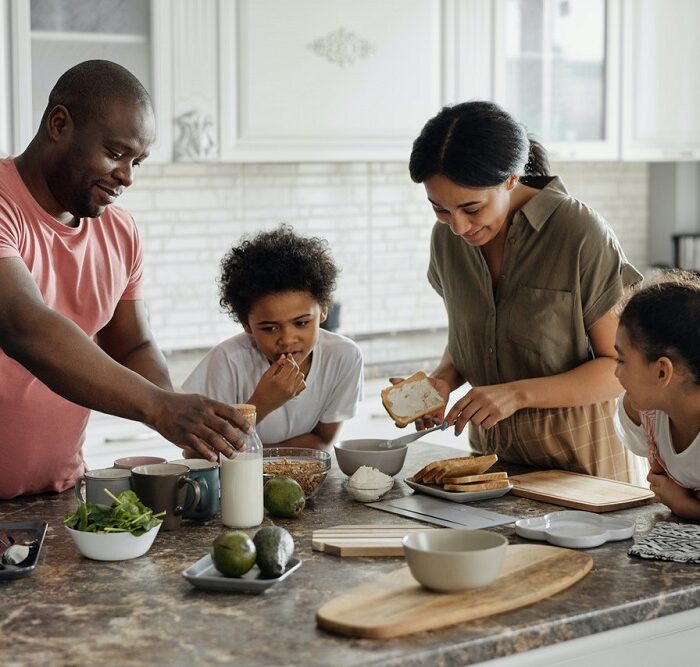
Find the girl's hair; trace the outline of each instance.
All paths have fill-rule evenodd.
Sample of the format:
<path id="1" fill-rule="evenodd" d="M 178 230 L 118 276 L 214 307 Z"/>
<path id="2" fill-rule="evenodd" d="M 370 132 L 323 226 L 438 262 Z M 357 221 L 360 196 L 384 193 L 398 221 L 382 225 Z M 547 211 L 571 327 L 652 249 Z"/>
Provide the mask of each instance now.
<path id="1" fill-rule="evenodd" d="M 657 280 L 633 294 L 625 306 L 620 318 L 620 326 L 624 327 L 632 344 L 643 352 L 648 361 L 652 362 L 665 355 L 676 363 L 682 363 L 692 375 L 695 384 L 700 385 L 700 277 L 690 272 L 675 270 L 663 273 Z"/>
<path id="2" fill-rule="evenodd" d="M 221 306 L 238 322 L 247 323 L 252 306 L 259 298 L 272 294 L 284 292 L 308 292 L 323 307 L 329 308 L 336 283 L 338 269 L 333 260 L 326 240 L 315 237 L 304 237 L 295 233 L 290 225 L 282 225 L 274 230 L 260 232 L 252 238 L 246 238 L 238 245 L 230 249 L 221 261 L 221 274 L 218 281 Z"/>
<path id="3" fill-rule="evenodd" d="M 421 183 L 438 174 L 443 175 L 459 185 L 476 188 L 500 185 L 512 175 L 539 176 L 549 176 L 549 164 L 546 151 L 540 143 L 528 137 L 525 127 L 497 105 L 486 101 L 470 101 L 450 107 L 445 107 L 434 117 L 428 121 L 414 142 L 409 164 L 410 176 L 414 182 Z"/>

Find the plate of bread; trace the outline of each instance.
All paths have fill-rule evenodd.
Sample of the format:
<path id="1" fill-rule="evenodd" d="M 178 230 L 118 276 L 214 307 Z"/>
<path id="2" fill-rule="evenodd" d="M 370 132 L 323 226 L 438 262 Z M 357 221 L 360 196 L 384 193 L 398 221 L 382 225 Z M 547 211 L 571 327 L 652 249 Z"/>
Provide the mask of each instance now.
<path id="1" fill-rule="evenodd" d="M 414 491 L 461 503 L 500 497 L 508 493 L 513 487 L 506 472 L 487 472 L 498 460 L 496 454 L 482 456 L 456 457 L 433 461 L 422 468 L 412 476 L 404 479 L 405 483 Z"/>

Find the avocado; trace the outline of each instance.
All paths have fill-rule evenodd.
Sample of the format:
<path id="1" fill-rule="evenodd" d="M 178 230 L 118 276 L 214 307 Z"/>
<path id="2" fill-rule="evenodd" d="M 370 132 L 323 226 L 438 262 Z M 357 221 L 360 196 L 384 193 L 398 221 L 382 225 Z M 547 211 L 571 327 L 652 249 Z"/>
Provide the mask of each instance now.
<path id="1" fill-rule="evenodd" d="M 281 476 L 270 478 L 264 485 L 264 508 L 273 516 L 287 518 L 296 518 L 301 514 L 305 506 L 305 495 L 301 486 L 292 478 Z"/>
<path id="2" fill-rule="evenodd" d="M 269 578 L 279 577 L 284 571 L 294 551 L 294 542 L 290 533 L 285 529 L 274 526 L 266 526 L 257 531 L 253 539 L 257 554 L 256 562 L 263 576 Z"/>

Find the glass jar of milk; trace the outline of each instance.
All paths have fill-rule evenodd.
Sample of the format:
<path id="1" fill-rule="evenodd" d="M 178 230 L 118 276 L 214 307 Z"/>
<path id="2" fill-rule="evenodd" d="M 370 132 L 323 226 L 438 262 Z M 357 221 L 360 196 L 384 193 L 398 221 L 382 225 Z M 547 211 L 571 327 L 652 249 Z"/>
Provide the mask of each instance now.
<path id="1" fill-rule="evenodd" d="M 224 525 L 233 528 L 247 528 L 260 525 L 264 516 L 263 491 L 263 445 L 254 429 L 250 435 L 241 432 L 241 438 L 245 444 L 245 449 L 239 451 L 232 460 L 220 454 L 221 515 Z M 250 404 L 233 405 L 254 428 L 256 423 L 256 407 Z"/>

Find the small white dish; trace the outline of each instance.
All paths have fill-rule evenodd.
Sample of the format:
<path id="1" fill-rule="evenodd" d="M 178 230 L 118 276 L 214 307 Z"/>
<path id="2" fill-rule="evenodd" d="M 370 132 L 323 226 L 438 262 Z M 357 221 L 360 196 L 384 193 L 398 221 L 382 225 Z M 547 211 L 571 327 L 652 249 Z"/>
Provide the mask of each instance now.
<path id="1" fill-rule="evenodd" d="M 548 542 L 553 545 L 571 548 L 591 548 L 599 546 L 608 541 L 617 541 L 631 538 L 634 532 L 635 522 L 614 517 L 602 516 L 591 512 L 570 510 L 553 512 L 540 517 L 521 519 L 515 522 L 515 533 L 523 538 Z"/>
<path id="2" fill-rule="evenodd" d="M 75 530 L 65 526 L 79 551 L 86 557 L 94 560 L 109 561 L 127 560 L 139 557 L 147 553 L 154 541 L 161 527 L 162 522 L 140 536 L 135 536 L 128 532 L 99 533 Z"/>
<path id="3" fill-rule="evenodd" d="M 500 497 L 510 492 L 513 486 L 510 482 L 507 486 L 502 488 L 489 490 L 465 492 L 451 491 L 447 491 L 441 488 L 435 486 L 420 484 L 415 482 L 409 478 L 405 478 L 404 481 L 410 488 L 417 492 L 460 503 L 464 503 L 473 502 Z"/>

